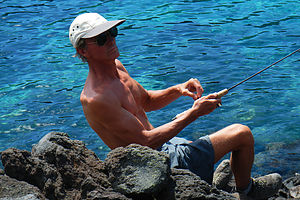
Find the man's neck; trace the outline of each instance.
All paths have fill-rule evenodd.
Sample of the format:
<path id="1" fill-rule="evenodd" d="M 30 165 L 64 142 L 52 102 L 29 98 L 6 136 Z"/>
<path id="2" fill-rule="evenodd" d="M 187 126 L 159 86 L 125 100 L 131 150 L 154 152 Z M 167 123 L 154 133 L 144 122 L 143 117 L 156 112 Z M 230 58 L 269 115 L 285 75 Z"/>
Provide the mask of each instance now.
<path id="1" fill-rule="evenodd" d="M 89 66 L 89 76 L 92 76 L 98 80 L 103 79 L 114 79 L 119 77 L 117 70 L 117 66 L 115 60 L 108 60 L 110 61 L 100 62 L 88 62 Z"/>

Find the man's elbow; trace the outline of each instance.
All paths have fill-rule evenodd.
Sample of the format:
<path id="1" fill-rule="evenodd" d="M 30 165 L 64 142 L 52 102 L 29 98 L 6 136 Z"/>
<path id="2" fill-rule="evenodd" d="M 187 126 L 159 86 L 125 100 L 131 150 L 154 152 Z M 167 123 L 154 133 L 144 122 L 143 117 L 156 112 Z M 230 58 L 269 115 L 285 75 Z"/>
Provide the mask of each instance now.
<path id="1" fill-rule="evenodd" d="M 145 131 L 144 133 L 143 131 L 143 135 L 142 139 L 139 144 L 143 146 L 145 146 L 149 147 L 153 149 L 157 149 L 160 145 L 158 144 L 156 140 L 151 134 L 149 131 Z"/>

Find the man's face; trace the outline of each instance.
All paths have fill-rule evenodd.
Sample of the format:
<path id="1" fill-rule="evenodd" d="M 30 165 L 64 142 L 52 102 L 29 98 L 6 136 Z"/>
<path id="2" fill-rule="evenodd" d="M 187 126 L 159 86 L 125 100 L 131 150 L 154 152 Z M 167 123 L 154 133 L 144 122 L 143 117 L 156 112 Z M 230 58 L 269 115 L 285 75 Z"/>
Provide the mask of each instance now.
<path id="1" fill-rule="evenodd" d="M 115 37 L 117 36 L 117 30 L 113 28 L 103 33 L 92 38 L 89 38 L 85 40 L 87 47 L 86 45 L 86 50 L 89 54 L 86 56 L 88 60 L 91 59 L 99 61 L 102 60 L 113 60 L 119 57 L 119 53 L 118 49 L 116 45 Z"/>

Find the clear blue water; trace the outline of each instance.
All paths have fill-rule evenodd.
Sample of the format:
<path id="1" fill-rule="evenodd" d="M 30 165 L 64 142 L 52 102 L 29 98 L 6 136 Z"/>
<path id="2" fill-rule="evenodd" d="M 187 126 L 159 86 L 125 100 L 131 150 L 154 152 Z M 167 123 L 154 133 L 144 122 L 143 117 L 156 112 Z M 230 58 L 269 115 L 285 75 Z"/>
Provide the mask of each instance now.
<path id="1" fill-rule="evenodd" d="M 87 65 L 72 57 L 74 50 L 68 40 L 68 28 L 73 19 L 79 14 L 85 12 L 99 12 L 109 19 L 128 19 L 121 27 L 117 41 L 121 54 L 120 59 L 133 77 L 147 89 L 161 89 L 187 80 L 192 77 L 199 78 L 207 94 L 227 88 L 300 47 L 300 2 L 296 0 L 276 0 L 272 1 L 246 0 L 229 1 L 189 0 L 158 1 L 154 0 L 132 1 L 127 0 L 117 1 L 92 1 L 2 0 L 0 4 L 1 17 L 0 24 L 0 152 L 11 147 L 30 150 L 33 144 L 50 131 L 62 131 L 68 133 L 72 139 L 83 140 L 89 149 L 94 150 L 102 160 L 109 150 L 88 125 L 83 114 L 79 98 L 88 70 Z M 208 116 L 201 117 L 178 135 L 190 139 L 214 132 L 233 123 L 241 123 L 247 125 L 252 129 L 255 139 L 256 160 L 253 169 L 253 174 L 262 174 L 276 171 L 286 176 L 300 171 L 300 107 L 299 103 L 300 91 L 300 58 L 298 53 L 283 62 L 235 89 L 223 98 L 223 106 Z M 183 97 L 160 111 L 147 113 L 154 126 L 158 126 L 169 121 L 178 113 L 190 107 L 193 103 L 191 99 Z"/>

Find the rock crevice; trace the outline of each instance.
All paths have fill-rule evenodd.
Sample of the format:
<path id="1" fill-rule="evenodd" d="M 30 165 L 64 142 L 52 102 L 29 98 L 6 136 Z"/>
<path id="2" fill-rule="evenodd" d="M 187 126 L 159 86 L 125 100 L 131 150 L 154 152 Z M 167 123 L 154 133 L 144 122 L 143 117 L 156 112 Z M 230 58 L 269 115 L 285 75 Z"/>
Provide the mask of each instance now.
<path id="1" fill-rule="evenodd" d="M 31 152 L 12 148 L 6 150 L 1 153 L 1 157 L 4 168 L 4 172 L 0 170 L 0 199 L 47 199 L 51 200 L 62 199 L 68 200 L 81 199 L 122 200 L 135 199 L 139 200 L 156 199 L 166 200 L 181 199 L 212 199 L 216 200 L 221 199 L 236 199 L 231 194 L 214 186 L 210 185 L 191 172 L 186 170 L 178 169 L 170 169 L 169 161 L 169 157 L 165 154 L 144 146 L 133 144 L 126 147 L 117 148 L 109 153 L 104 161 L 99 160 L 95 153 L 87 149 L 82 141 L 75 140 L 71 140 L 66 133 L 56 132 L 51 132 L 46 135 L 33 147 Z M 279 198 L 291 198 L 298 197 L 299 193 L 300 178 L 298 175 L 286 181 L 282 188 L 274 199 Z M 221 166 L 218 171 L 222 174 L 226 176 L 226 167 Z M 220 179 L 220 175 L 216 175 L 216 180 Z M 21 188 L 29 188 L 24 190 Z M 225 165 L 229 163 L 224 162 Z"/>

